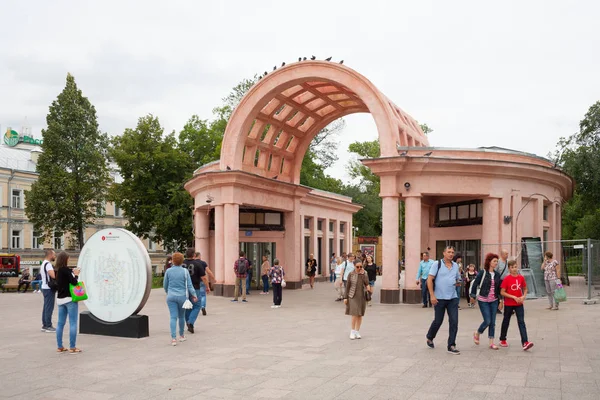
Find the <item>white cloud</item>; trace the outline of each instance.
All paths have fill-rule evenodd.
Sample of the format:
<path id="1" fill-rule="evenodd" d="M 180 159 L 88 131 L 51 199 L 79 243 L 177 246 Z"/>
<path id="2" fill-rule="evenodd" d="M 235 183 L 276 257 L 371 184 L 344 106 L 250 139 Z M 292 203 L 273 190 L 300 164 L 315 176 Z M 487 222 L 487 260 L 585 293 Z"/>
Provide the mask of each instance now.
<path id="1" fill-rule="evenodd" d="M 166 131 L 179 130 L 193 113 L 205 118 L 238 81 L 301 56 L 334 57 L 369 78 L 381 91 L 420 122 L 425 122 L 435 130 L 428 136 L 432 145 L 453 147 L 502 146 L 544 155 L 553 149 L 559 137 L 575 132 L 588 107 L 600 98 L 600 53 L 599 2 L 511 1 L 492 3 L 477 1 L 343 1 L 263 2 L 128 1 L 77 2 L 73 1 L 38 1 L 3 3 L 0 30 L 0 125 L 18 127 L 26 115 L 36 134 L 44 127 L 48 107 L 62 89 L 67 71 L 75 75 L 78 85 L 97 108 L 101 129 L 115 135 L 134 125 L 139 117 L 150 112 L 160 117 Z M 349 116 L 339 151 L 343 155 L 351 141 L 376 139 L 377 134 L 370 115 Z M 340 161 L 330 170 L 338 177 L 344 176 L 344 165 Z"/>

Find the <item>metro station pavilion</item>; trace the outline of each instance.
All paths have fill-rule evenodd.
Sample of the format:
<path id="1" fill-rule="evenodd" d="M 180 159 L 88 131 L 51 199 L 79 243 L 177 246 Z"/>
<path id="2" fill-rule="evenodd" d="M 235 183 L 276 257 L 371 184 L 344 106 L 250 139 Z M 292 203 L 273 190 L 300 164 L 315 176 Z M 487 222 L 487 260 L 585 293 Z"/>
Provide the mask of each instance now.
<path id="1" fill-rule="evenodd" d="M 185 187 L 194 199 L 194 231 L 196 248 L 214 269 L 216 280 L 215 295 L 233 296 L 235 278 L 233 264 L 242 248 L 260 265 L 262 254 L 271 260 L 277 257 L 286 270 L 287 289 L 301 288 L 307 254 L 314 254 L 320 266 L 318 273 L 325 278 L 329 275 L 329 257 L 352 250 L 352 215 L 362 207 L 352 203 L 351 198 L 299 185 L 302 161 L 311 141 L 320 130 L 337 119 L 353 113 L 370 113 L 375 121 L 381 150 L 380 158 L 361 160 L 380 178 L 383 215 L 382 286 L 380 300 L 384 303 L 420 303 L 420 292 L 415 281 L 421 252 L 429 250 L 431 258 L 440 258 L 445 244 L 457 244 L 465 254 L 466 261 L 481 265 L 481 249 L 499 252 L 503 244 L 519 243 L 523 237 L 539 237 L 548 242 L 561 239 L 561 205 L 572 196 L 574 181 L 548 160 L 534 155 L 500 148 L 456 149 L 432 147 L 417 122 L 396 105 L 363 76 L 345 65 L 323 61 L 304 61 L 286 65 L 258 81 L 243 98 L 229 119 L 223 141 L 220 160 L 200 167 Z M 401 297 L 398 277 L 399 245 L 399 201 L 405 202 L 405 259 L 406 281 Z M 549 249 L 558 255 L 560 243 L 553 243 Z"/>

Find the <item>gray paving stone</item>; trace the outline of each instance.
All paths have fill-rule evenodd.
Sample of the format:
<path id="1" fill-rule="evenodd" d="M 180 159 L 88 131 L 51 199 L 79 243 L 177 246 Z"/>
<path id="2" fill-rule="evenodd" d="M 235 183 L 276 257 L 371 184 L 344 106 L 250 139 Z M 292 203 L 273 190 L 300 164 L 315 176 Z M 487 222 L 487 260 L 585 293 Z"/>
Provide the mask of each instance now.
<path id="1" fill-rule="evenodd" d="M 343 306 L 333 301 L 333 290 L 329 284 L 318 283 L 315 290 L 284 291 L 284 308 L 272 310 L 268 296 L 250 296 L 248 304 L 230 304 L 229 299 L 209 296 L 208 315 L 199 317 L 195 327 L 197 333 L 175 347 L 171 347 L 164 291 L 153 290 L 143 313 L 149 316 L 151 336 L 142 340 L 86 335 L 78 335 L 78 344 L 85 352 L 76 356 L 55 353 L 56 335 L 38 332 L 42 299 L 34 295 L 0 294 L 0 335 L 11 340 L 0 344 L 0 364 L 6 373 L 0 376 L 1 398 L 65 398 L 76 388 L 88 399 L 237 399 L 243 398 L 326 399 L 491 399 L 600 399 L 600 308 L 570 302 L 561 307 L 560 313 L 546 313 L 544 299 L 526 302 L 528 333 L 535 346 L 529 353 L 520 350 L 517 325 L 510 327 L 508 338 L 512 346 L 495 351 L 472 344 L 472 330 L 482 319 L 477 310 L 461 310 L 457 342 L 461 356 L 448 355 L 445 350 L 448 329 L 447 322 L 440 329 L 434 351 L 425 346 L 424 335 L 432 319 L 432 312 L 415 305 L 374 305 L 368 308 L 361 331 L 363 339 L 352 341 L 348 339 L 350 319 L 343 315 Z M 76 371 L 77 379 L 56 382 L 55 371 L 66 369 Z M 468 382 L 462 380 L 466 373 L 469 377 Z"/>

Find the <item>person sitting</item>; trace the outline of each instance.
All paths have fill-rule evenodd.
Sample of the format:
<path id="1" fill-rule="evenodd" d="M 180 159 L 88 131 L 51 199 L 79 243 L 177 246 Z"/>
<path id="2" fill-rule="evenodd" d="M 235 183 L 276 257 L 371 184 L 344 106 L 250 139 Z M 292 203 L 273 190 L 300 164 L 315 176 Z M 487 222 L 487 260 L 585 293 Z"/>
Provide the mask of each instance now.
<path id="1" fill-rule="evenodd" d="M 41 293 L 42 276 L 41 273 L 38 272 L 33 281 L 31 281 L 31 286 L 34 294 L 35 293 Z M 36 290 L 36 286 L 37 284 L 37 288 Z"/>
<path id="2" fill-rule="evenodd" d="M 27 291 L 29 287 L 31 282 L 31 278 L 30 273 L 28 269 L 25 269 L 20 279 L 19 279 L 17 292 L 19 292 L 21 288 L 21 286 L 25 285 L 25 289 L 23 291 L 24 294 Z"/>

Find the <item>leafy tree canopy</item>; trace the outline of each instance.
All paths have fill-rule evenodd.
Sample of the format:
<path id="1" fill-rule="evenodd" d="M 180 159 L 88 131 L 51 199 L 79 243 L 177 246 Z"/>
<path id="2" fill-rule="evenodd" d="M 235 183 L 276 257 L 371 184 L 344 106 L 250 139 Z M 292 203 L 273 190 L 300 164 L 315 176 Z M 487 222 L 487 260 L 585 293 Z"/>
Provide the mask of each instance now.
<path id="1" fill-rule="evenodd" d="M 98 127 L 96 112 L 94 107 L 77 86 L 74 77 L 68 73 L 65 88 L 51 104 L 47 118 L 47 128 L 42 131 L 43 142 L 41 146 L 42 150 L 37 163 L 38 180 L 32 184 L 31 190 L 26 192 L 26 215 L 37 231 L 45 238 L 52 236 L 53 232 L 71 233 L 80 249 L 83 245 L 85 226 L 94 222 L 97 208 L 105 201 L 110 178 L 107 162 L 108 139 L 106 134 L 101 133 Z"/>

